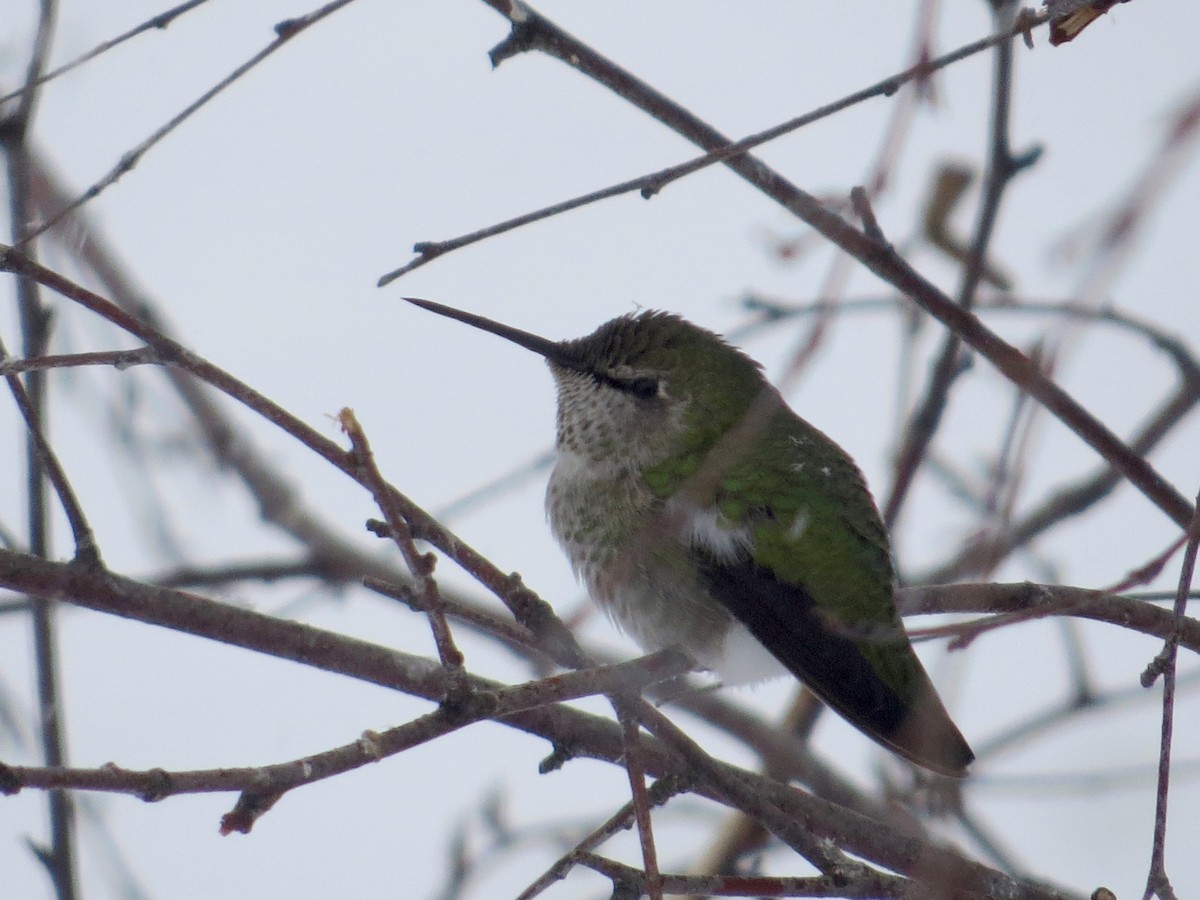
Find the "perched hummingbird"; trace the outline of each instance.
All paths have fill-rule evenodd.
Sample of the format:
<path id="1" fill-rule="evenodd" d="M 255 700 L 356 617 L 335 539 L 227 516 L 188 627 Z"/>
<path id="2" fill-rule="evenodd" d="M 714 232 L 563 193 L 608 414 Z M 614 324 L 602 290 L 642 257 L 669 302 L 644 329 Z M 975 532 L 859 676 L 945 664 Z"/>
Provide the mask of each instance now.
<path id="1" fill-rule="evenodd" d="M 789 671 L 860 731 L 912 762 L 943 775 L 961 777 L 974 754 L 946 712 L 904 631 L 893 601 L 894 578 L 887 535 L 859 468 L 835 442 L 791 411 L 755 362 L 718 336 L 670 313 L 647 311 L 615 318 L 582 339 L 557 342 L 431 301 L 406 298 L 421 307 L 495 334 L 545 357 L 557 385 L 557 457 L 545 498 L 550 525 L 593 600 L 648 652 L 676 646 L 727 683 L 750 682 Z"/>

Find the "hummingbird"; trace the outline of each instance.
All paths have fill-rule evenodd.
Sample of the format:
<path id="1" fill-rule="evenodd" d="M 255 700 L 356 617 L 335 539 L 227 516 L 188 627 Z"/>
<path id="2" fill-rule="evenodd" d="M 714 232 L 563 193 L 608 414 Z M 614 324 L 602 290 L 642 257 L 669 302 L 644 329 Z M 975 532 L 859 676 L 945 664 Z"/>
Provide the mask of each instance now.
<path id="1" fill-rule="evenodd" d="M 942 775 L 961 778 L 975 756 L 944 707 L 902 627 L 894 601 L 895 579 L 887 533 L 859 467 L 837 443 L 793 412 L 751 358 L 716 334 L 668 312 L 643 311 L 615 318 L 582 339 L 555 341 L 429 300 L 405 298 L 418 306 L 499 336 L 545 358 L 557 387 L 556 458 L 545 497 L 549 524 L 593 601 L 647 652 L 675 647 L 728 684 L 751 683 L 788 672 L 861 732 L 912 763 Z"/>

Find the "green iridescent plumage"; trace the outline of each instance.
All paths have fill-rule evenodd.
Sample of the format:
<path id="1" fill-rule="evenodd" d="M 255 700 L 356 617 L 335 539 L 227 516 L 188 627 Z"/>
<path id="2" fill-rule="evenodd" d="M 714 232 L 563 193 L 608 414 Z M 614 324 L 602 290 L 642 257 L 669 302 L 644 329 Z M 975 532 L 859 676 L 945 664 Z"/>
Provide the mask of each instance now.
<path id="1" fill-rule="evenodd" d="M 727 680 L 762 678 L 776 669 L 789 671 L 863 732 L 912 761 L 942 774 L 961 775 L 973 754 L 944 709 L 904 632 L 893 602 L 894 578 L 886 532 L 858 467 L 836 443 L 790 411 L 755 363 L 716 335 L 673 315 L 649 311 L 612 320 L 584 339 L 555 342 L 424 300 L 414 303 L 500 335 L 546 357 L 558 387 L 557 441 L 559 454 L 547 493 L 547 510 L 553 529 L 594 600 L 648 651 L 676 645 Z"/>

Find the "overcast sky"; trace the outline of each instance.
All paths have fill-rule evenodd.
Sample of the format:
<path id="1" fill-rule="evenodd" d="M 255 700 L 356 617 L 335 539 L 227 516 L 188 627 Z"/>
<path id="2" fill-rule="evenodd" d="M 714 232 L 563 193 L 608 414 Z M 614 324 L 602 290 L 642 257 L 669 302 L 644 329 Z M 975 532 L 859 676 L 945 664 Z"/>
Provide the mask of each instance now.
<path id="1" fill-rule="evenodd" d="M 409 260 L 414 241 L 443 239 L 695 156 L 685 141 L 562 63 L 531 53 L 492 69 L 486 52 L 506 36 L 507 22 L 478 0 L 426 3 L 359 0 L 294 40 L 173 132 L 86 209 L 184 342 L 332 437 L 339 408 L 353 406 L 390 481 L 435 512 L 551 446 L 554 396 L 550 376 L 531 354 L 399 302 L 403 295 L 426 296 L 557 338 L 575 337 L 638 307 L 666 308 L 723 333 L 749 321 L 739 299 L 750 290 L 803 302 L 822 290 L 832 253 L 816 242 L 790 264 L 777 259 L 775 242 L 807 233 L 792 217 L 719 167 L 674 184 L 650 201 L 624 196 L 453 253 L 380 290 L 375 280 Z M 232 796 L 178 797 L 153 806 L 120 796 L 88 798 L 149 897 L 431 897 L 444 881 L 449 835 L 489 791 L 502 793 L 515 823 L 605 818 L 628 792 L 623 771 L 582 761 L 551 777 L 535 773 L 546 747 L 488 724 L 287 796 L 248 836 L 218 837 L 216 827 Z M 287 663 L 86 611 L 62 614 L 63 675 L 72 762 L 177 769 L 279 762 L 338 745 L 428 711 L 426 703 Z M 1085 259 L 1060 252 L 1070 236 L 1084 242 L 1153 156 L 1180 103 L 1200 92 L 1200 5 L 1124 4 L 1067 47 L 1018 47 L 1011 133 L 1016 152 L 1044 144 L 1044 156 L 1007 192 L 992 251 L 1027 298 L 1063 299 L 1087 282 Z M 917 3 L 552 2 L 537 9 L 732 137 L 754 132 L 868 86 L 909 65 Z M 151 373 L 102 371 L 56 381 L 55 439 L 113 569 L 139 578 L 189 562 L 286 553 L 234 480 L 168 445 L 179 410 Z M 1027 870 L 1086 892 L 1105 883 L 1122 898 L 1140 895 L 1149 855 L 1158 724 L 1157 693 L 1148 702 L 1085 719 L 980 770 L 971 806 Z M 46 86 L 34 126 L 37 146 L 74 192 L 98 180 L 127 152 L 272 39 L 274 23 L 308 11 L 296 2 L 214 0 L 161 31 L 152 31 Z M 841 319 L 787 400 L 856 456 L 877 494 L 889 486 L 898 342 L 894 315 Z M 1064 686 L 1061 641 L 1052 622 L 997 632 L 949 660 L 940 647 L 921 648 L 961 727 L 975 743 L 1046 706 Z M 991 58 L 984 53 L 937 77 L 934 102 L 921 107 L 877 210 L 883 229 L 902 248 L 910 243 L 935 164 L 953 158 L 978 167 L 985 155 Z M 1200 333 L 1196 220 L 1200 166 L 1179 172 L 1108 299 L 1188 339 Z M 543 475 L 449 523 L 472 545 L 567 611 L 581 595 L 543 522 Z M 896 99 L 876 98 L 767 146 L 760 155 L 808 191 L 841 199 L 870 172 Z M 1083 533 L 1066 528 L 1038 545 L 1065 584 L 1111 585 L 1173 540 L 1175 528 L 1134 491 L 1124 488 Z M 1107 330 L 1077 340 L 1056 377 L 1121 435 L 1134 428 L 1174 371 L 1147 343 Z M 231 598 L 412 652 L 431 653 L 425 620 L 359 591 L 316 604 L 305 588 L 243 588 Z M 365 493 L 266 424 L 238 411 L 257 444 L 345 534 L 375 549 L 360 526 L 374 512 Z M 46 880 L 21 838 L 45 836 L 42 794 L 0 798 L 0 895 L 50 897 Z M 56 66 L 163 10 L 148 1 L 63 2 L 51 59 Z M 946 446 L 967 461 L 992 453 L 1012 396 L 999 377 L 980 377 L 947 423 Z M 933 490 L 908 509 L 899 553 L 915 571 L 961 539 L 966 516 Z M 100 437 L 131 377 L 141 385 L 132 400 L 155 422 L 154 497 L 145 490 L 139 462 L 102 445 Z M 1180 896 L 1200 896 L 1200 870 L 1188 854 L 1200 834 L 1200 795 L 1186 772 L 1172 786 L 1170 870 Z M 1082 628 L 1099 685 L 1132 685 L 1158 644 L 1098 625 Z M 1093 451 L 1049 420 L 1039 429 L 1028 494 L 1095 465 Z M 27 622 L 0 618 L 0 692 L 28 715 L 33 697 Z M 0 523 L 20 533 L 22 437 L 11 409 L 0 403 Z M 36 4 L 7 0 L 0 18 L 0 78 L 6 89 L 22 79 Z M 816 732 L 817 750 L 866 780 L 879 756 L 859 735 L 830 717 Z M 985 2 L 943 3 L 933 52 L 942 53 L 991 33 Z M 1196 493 L 1199 428 L 1191 421 L 1152 461 L 1187 496 Z M 1140 776 L 1122 789 L 1005 786 L 1004 778 L 1129 767 Z M 103 838 L 85 826 L 80 857 L 87 900 L 122 897 Z M 543 846 L 503 863 L 470 896 L 510 896 L 552 859 Z M 55 349 L 66 352 L 128 345 L 92 317 L 64 310 Z M 748 336 L 744 346 L 777 378 L 801 333 L 785 329 Z M 465 639 L 469 665 L 484 674 L 516 681 L 529 674 L 493 647 Z M 1177 758 L 1195 761 L 1197 703 L 1185 694 L 1176 726 Z M 958 269 L 928 247 L 913 246 L 912 263 L 950 291 Z M 0 760 L 36 762 L 36 750 L 0 724 Z M 597 616 L 584 635 L 629 656 L 636 650 Z M 742 697 L 761 710 L 779 709 L 790 687 L 776 682 Z M 152 533 L 143 514 L 158 501 L 175 512 L 170 534 Z M 602 882 L 582 875 L 548 897 L 600 896 Z M 880 281 L 853 269 L 846 296 L 882 297 Z M 1028 341 L 1043 323 L 994 319 L 1009 340 Z M 696 845 L 666 841 L 665 867 L 682 866 Z M 11 303 L 0 320 L 8 348 L 20 346 Z M 998 573 L 1006 580 L 1047 576 L 1016 562 Z M 955 221 L 965 234 L 974 220 L 970 204 Z M 923 349 L 936 348 L 941 332 L 927 326 Z M 468 586 L 447 562 L 438 576 Z M 665 834 L 686 824 L 667 811 Z"/>

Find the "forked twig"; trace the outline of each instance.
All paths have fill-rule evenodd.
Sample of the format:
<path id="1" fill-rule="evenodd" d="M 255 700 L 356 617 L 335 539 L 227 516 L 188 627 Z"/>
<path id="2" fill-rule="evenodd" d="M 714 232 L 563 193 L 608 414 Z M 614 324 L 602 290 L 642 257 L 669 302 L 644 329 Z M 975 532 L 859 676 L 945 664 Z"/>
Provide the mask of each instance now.
<path id="1" fill-rule="evenodd" d="M 367 487 L 386 520 L 387 534 L 397 545 L 411 573 L 421 587 L 424 605 L 442 665 L 451 670 L 461 670 L 464 658 L 454 641 L 446 621 L 444 606 L 433 572 L 436 559 L 432 554 L 423 554 L 417 549 L 412 532 L 399 505 L 397 492 L 387 484 L 376 464 L 367 437 L 351 409 L 343 408 L 337 419 L 351 443 L 354 460 L 360 470 L 360 481 Z"/>

